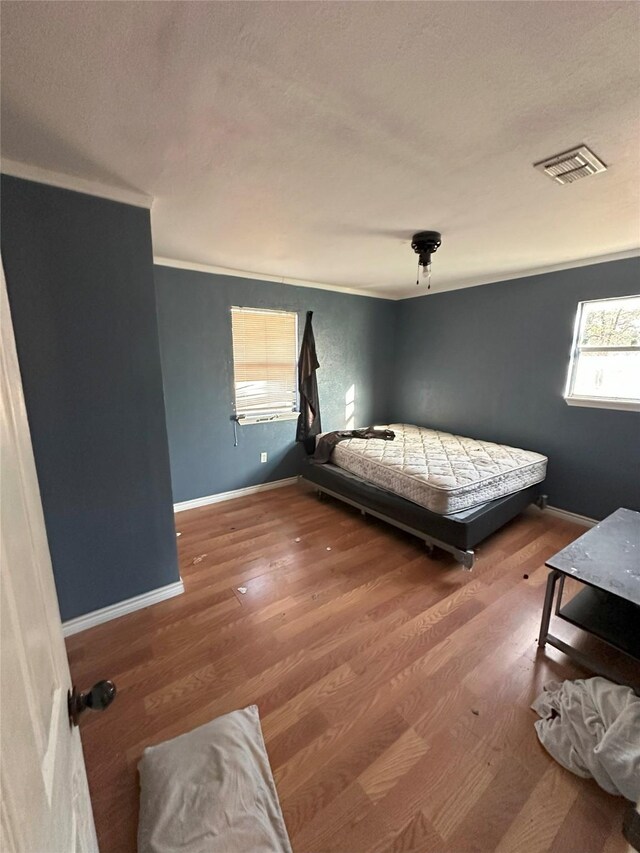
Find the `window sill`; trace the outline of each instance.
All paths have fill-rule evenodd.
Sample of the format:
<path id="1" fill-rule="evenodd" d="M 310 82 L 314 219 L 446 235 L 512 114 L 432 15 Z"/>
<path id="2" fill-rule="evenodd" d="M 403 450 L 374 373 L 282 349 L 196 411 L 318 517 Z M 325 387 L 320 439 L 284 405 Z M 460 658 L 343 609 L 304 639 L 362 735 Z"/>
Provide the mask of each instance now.
<path id="1" fill-rule="evenodd" d="M 300 412 L 286 412 L 286 413 L 258 415 L 239 415 L 237 423 L 241 426 L 264 423 L 272 423 L 282 421 L 287 421 L 298 420 Z"/>
<path id="2" fill-rule="evenodd" d="M 633 411 L 640 411 L 640 401 L 634 400 L 629 400 L 602 398 L 580 397 L 571 396 L 564 398 L 566 403 L 571 406 L 588 407 L 614 410 Z"/>

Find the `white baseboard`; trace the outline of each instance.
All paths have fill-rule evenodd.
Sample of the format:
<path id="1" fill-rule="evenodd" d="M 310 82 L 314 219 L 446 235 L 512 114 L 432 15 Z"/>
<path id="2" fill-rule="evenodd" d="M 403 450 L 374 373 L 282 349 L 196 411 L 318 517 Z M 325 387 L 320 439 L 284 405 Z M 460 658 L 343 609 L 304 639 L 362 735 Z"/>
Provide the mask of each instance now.
<path id="1" fill-rule="evenodd" d="M 582 526 L 590 528 L 598 524 L 597 520 L 565 510 L 551 506 L 547 506 L 544 511 L 545 512 L 551 515 Z"/>
<path id="2" fill-rule="evenodd" d="M 178 581 L 106 607 L 91 612 L 67 621 L 62 624 L 63 634 L 66 637 L 140 609 L 181 594 L 185 591 L 182 579 Z"/>
<path id="3" fill-rule="evenodd" d="M 215 494 L 173 504 L 175 513 L 225 501 L 246 496 L 263 491 L 279 488 L 293 484 L 298 481 L 298 477 L 292 477 L 271 482 L 260 484 L 226 492 Z"/>

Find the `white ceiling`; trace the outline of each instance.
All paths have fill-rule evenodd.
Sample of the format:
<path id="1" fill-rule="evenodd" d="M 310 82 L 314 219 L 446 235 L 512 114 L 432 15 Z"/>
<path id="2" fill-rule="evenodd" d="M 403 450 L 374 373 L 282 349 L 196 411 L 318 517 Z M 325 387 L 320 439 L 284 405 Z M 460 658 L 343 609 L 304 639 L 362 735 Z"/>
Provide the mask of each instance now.
<path id="1" fill-rule="evenodd" d="M 633 2 L 202 2 L 6 2 L 2 3 L 2 155 L 37 167 L 153 196 L 152 225 L 156 256 L 359 289 L 378 295 L 415 295 L 415 257 L 408 243 L 415 230 L 439 229 L 444 241 L 433 262 L 434 290 L 466 286 L 634 249 L 640 244 L 640 5 Z M 562 188 L 532 168 L 534 162 L 584 142 L 610 166 L 607 172 Z"/>

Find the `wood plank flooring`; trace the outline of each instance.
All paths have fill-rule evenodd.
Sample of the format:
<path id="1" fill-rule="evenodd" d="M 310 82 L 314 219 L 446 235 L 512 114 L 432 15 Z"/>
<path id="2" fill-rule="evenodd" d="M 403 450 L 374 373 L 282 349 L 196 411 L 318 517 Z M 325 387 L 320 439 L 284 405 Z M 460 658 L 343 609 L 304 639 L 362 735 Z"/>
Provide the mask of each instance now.
<path id="1" fill-rule="evenodd" d="M 417 540 L 332 500 L 321 501 L 304 486 L 292 486 L 178 514 L 176 518 L 184 595 L 73 636 L 67 642 L 73 679 L 81 689 L 106 676 L 117 682 L 118 698 L 105 714 L 84 714 L 82 732 L 101 853 L 135 851 L 138 799 L 137 763 L 145 746 L 173 737 L 224 713 L 254 703 L 259 706 L 265 739 L 294 853 L 394 853 L 398 851 L 610 853 L 626 850 L 620 831 L 624 802 L 560 768 L 538 744 L 529 705 L 547 680 L 584 676 L 553 648 L 537 655 L 536 639 L 546 578 L 545 558 L 582 533 L 581 529 L 531 509 L 481 546 L 473 573 L 464 572 L 447 554 L 429 558 Z"/>

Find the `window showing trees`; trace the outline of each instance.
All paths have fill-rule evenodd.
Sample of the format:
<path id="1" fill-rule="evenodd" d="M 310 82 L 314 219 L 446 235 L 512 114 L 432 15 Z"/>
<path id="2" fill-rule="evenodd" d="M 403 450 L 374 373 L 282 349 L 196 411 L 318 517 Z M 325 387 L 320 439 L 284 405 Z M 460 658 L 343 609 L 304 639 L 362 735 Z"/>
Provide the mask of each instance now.
<path id="1" fill-rule="evenodd" d="M 621 298 L 598 300 L 579 303 L 576 319 L 574 344 L 567 382 L 565 398 L 570 404 L 632 409 L 640 409 L 640 295 Z"/>

